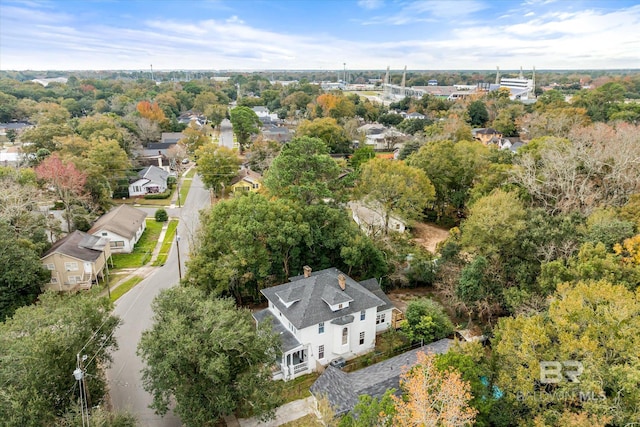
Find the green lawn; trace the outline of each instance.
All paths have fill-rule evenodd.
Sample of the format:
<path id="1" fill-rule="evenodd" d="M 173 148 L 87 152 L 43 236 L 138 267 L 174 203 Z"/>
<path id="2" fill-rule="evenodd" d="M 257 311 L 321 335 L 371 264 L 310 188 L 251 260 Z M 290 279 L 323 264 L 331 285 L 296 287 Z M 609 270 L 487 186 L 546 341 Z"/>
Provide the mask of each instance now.
<path id="1" fill-rule="evenodd" d="M 187 173 L 184 177 L 185 178 L 193 178 L 197 171 L 196 167 L 192 167 Z"/>
<path id="2" fill-rule="evenodd" d="M 188 193 L 192 183 L 192 178 L 183 178 L 181 181 L 180 186 L 180 190 L 179 194 L 181 205 L 183 205 L 186 200 Z"/>
<path id="3" fill-rule="evenodd" d="M 156 219 L 147 219 L 146 229 L 131 254 L 113 254 L 112 257 L 114 269 L 125 268 L 132 268 L 144 266 L 149 262 L 154 249 L 157 243 L 163 224 L 154 220 Z"/>
<path id="4" fill-rule="evenodd" d="M 311 395 L 309 389 L 319 376 L 319 373 L 312 373 L 294 379 L 294 380 L 286 382 L 283 385 L 282 395 L 283 399 L 283 404 L 293 401 L 306 398 Z"/>
<path id="5" fill-rule="evenodd" d="M 176 230 L 178 224 L 178 220 L 170 220 L 160 251 L 156 259 L 153 264 L 153 266 L 161 266 L 165 264 L 165 263 L 174 241 Z"/>
<path id="6" fill-rule="evenodd" d="M 139 276 L 134 276 L 122 283 L 116 288 L 111 291 L 111 301 L 114 302 L 144 279 Z"/>

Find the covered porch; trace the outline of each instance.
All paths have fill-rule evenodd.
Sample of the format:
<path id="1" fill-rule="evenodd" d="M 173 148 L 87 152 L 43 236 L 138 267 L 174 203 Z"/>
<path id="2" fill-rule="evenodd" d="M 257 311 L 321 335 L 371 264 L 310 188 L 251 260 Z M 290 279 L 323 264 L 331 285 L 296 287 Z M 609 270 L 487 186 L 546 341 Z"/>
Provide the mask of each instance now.
<path id="1" fill-rule="evenodd" d="M 275 361 L 272 371 L 273 379 L 276 380 L 280 379 L 287 381 L 307 373 L 312 372 L 312 366 L 309 362 L 309 348 L 298 341 L 296 337 L 283 325 L 276 319 L 268 309 L 265 309 L 252 314 L 259 324 L 266 321 L 271 323 L 272 327 L 272 331 L 280 337 L 282 354 L 279 360 Z"/>

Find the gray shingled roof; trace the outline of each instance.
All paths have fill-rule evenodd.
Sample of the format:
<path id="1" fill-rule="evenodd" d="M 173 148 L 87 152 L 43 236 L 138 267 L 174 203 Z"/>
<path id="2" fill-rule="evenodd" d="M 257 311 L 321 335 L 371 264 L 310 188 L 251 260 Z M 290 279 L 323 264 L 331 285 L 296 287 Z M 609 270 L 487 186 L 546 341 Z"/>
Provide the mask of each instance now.
<path id="1" fill-rule="evenodd" d="M 346 287 L 344 291 L 340 289 L 338 282 L 338 274 L 344 274 L 335 268 L 331 268 L 312 273 L 310 277 L 298 276 L 291 278 L 292 282 L 264 289 L 261 291 L 269 301 L 273 303 L 277 308 L 296 328 L 301 329 L 323 322 L 333 320 L 349 314 L 358 313 L 363 310 L 384 305 L 385 302 L 354 280 L 346 276 Z M 288 307 L 281 301 L 279 295 L 291 295 L 285 292 L 294 292 L 298 295 L 299 290 L 293 291 L 293 289 L 301 289 L 301 299 Z M 333 312 L 323 299 L 328 295 L 331 301 L 351 301 L 348 307 Z"/>
<path id="2" fill-rule="evenodd" d="M 168 176 L 168 172 L 156 166 L 148 166 L 140 171 L 137 175 L 141 178 L 147 179 L 156 184 L 161 184 L 166 185 Z"/>
<path id="3" fill-rule="evenodd" d="M 88 233 L 93 234 L 101 230 L 104 230 L 112 232 L 128 239 L 132 239 L 136 234 L 137 231 L 145 220 L 147 213 L 133 207 L 123 204 L 113 209 L 98 219 Z"/>
<path id="4" fill-rule="evenodd" d="M 445 338 L 359 370 L 351 373 L 345 373 L 336 368 L 329 366 L 309 389 L 315 396 L 326 395 L 337 415 L 341 415 L 353 409 L 360 395 L 369 395 L 376 398 L 381 397 L 387 390 L 392 388 L 399 389 L 400 376 L 407 368 L 416 364 L 418 352 L 441 354 L 446 353 L 454 341 Z"/>
<path id="5" fill-rule="evenodd" d="M 76 230 L 54 243 L 52 247 L 46 252 L 41 259 L 53 253 L 59 253 L 85 261 L 96 261 L 102 254 L 105 247 L 108 243 L 108 239 L 98 237 Z"/>
<path id="6" fill-rule="evenodd" d="M 371 292 L 383 301 L 384 301 L 384 305 L 378 306 L 377 308 L 377 312 L 389 310 L 395 307 L 391 301 L 381 288 L 376 278 L 372 278 L 364 281 L 360 282 L 360 284 Z"/>
<path id="7" fill-rule="evenodd" d="M 255 320 L 260 324 L 266 321 L 270 322 L 272 326 L 272 331 L 279 336 L 282 344 L 282 351 L 285 352 L 289 351 L 301 346 L 301 344 L 295 337 L 282 323 L 278 321 L 268 309 L 264 309 L 252 314 Z"/>

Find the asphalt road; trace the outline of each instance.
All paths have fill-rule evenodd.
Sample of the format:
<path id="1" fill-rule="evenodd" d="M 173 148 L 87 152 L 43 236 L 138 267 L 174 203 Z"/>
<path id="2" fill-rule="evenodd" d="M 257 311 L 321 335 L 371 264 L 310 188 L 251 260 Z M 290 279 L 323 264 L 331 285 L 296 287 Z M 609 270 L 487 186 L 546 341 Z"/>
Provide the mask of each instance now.
<path id="1" fill-rule="evenodd" d="M 128 411 L 137 417 L 139 426 L 168 427 L 178 427 L 182 425 L 179 419 L 171 412 L 164 417 L 160 417 L 147 407 L 152 403 L 152 396 L 142 388 L 141 375 L 142 361 L 136 354 L 137 345 L 143 331 L 151 327 L 152 323 L 151 302 L 161 290 L 177 285 L 179 277 L 176 245 L 174 245 L 166 263 L 116 302 L 114 312 L 124 321 L 116 332 L 116 338 L 120 348 L 113 353 L 113 363 L 107 373 L 110 389 L 110 396 L 114 409 Z M 180 217 L 178 232 L 180 238 L 179 247 L 183 276 L 185 272 L 184 262 L 188 259 L 189 251 L 199 220 L 199 210 L 210 205 L 210 195 L 203 185 L 198 175 L 195 175 L 187 199 L 182 208 L 168 209 L 169 216 Z"/>
<path id="2" fill-rule="evenodd" d="M 223 146 L 232 150 L 234 146 L 233 135 L 233 128 L 231 123 L 228 119 L 224 119 L 221 123 L 220 126 L 219 145 Z"/>

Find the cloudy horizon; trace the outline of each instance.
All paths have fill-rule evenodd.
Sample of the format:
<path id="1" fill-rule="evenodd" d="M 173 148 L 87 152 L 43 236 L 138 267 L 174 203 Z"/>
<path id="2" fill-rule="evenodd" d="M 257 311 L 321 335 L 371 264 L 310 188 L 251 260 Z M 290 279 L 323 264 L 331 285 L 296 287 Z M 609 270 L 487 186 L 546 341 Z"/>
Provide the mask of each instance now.
<path id="1" fill-rule="evenodd" d="M 367 0 L 338 2 L 300 1 L 201 0 L 192 2 L 133 0 L 58 1 L 54 0 L 3 0 L 0 6 L 0 70 L 149 70 L 232 70 L 236 71 L 285 70 L 341 70 L 344 65 L 351 70 L 407 69 L 412 70 L 495 70 L 497 65 L 502 70 L 532 69 L 547 70 L 634 69 L 640 68 L 640 5 L 635 1 L 601 1 L 507 0 L 498 2 L 478 0 L 440 1 L 420 0 Z"/>

